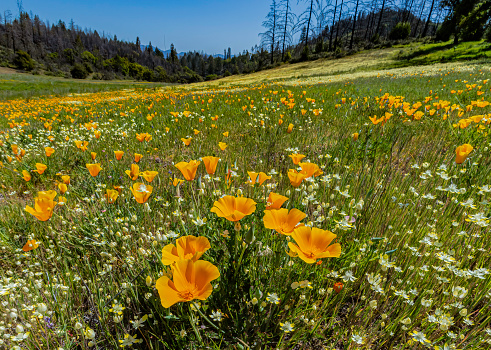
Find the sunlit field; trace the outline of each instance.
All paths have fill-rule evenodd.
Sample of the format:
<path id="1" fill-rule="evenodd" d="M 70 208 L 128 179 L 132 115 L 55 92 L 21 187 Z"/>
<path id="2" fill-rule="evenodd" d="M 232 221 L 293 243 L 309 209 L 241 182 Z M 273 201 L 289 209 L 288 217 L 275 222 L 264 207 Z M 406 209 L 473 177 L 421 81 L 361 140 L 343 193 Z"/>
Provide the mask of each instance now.
<path id="1" fill-rule="evenodd" d="M 486 349 L 491 347 L 490 193 L 491 189 L 490 125 L 491 121 L 491 72 L 488 67 L 430 71 L 413 67 L 413 72 L 400 76 L 386 74 L 314 84 L 303 82 L 218 86 L 214 89 L 169 87 L 0 101 L 0 262 L 0 347 L 7 349 L 360 349 Z"/>

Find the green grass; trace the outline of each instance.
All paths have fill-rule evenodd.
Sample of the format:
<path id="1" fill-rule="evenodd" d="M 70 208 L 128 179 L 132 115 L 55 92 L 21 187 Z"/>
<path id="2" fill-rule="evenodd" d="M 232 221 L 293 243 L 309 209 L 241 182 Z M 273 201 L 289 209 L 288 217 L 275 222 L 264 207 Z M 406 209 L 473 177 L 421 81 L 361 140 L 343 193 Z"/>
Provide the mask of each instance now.
<path id="1" fill-rule="evenodd" d="M 491 58 L 491 43 L 487 42 L 483 40 L 475 42 L 462 42 L 457 45 L 453 45 L 453 40 L 447 42 L 421 45 L 405 47 L 398 54 L 397 59 L 401 61 L 399 65 L 425 65 L 440 62 L 450 62 L 472 60 L 480 59 L 489 61 Z"/>
<path id="2" fill-rule="evenodd" d="M 20 98 L 30 98 L 38 96 L 49 95 L 61 96 L 73 93 L 83 93 L 120 90 L 130 88 L 145 88 L 170 85 L 168 84 L 130 81 L 102 81 L 69 79 L 23 73 L 15 73 L 13 74 L 0 74 L 0 100 Z"/>

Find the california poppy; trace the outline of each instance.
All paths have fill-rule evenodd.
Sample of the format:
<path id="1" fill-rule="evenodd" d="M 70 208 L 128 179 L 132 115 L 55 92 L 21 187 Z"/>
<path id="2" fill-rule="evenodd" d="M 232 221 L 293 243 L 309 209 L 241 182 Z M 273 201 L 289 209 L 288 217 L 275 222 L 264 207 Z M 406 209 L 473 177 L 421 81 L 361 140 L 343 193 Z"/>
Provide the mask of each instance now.
<path id="1" fill-rule="evenodd" d="M 289 169 L 288 175 L 290 182 L 293 187 L 299 187 L 305 177 L 306 177 L 304 173 L 300 173 L 298 172 L 294 169 Z"/>
<path id="2" fill-rule="evenodd" d="M 287 129 L 287 133 L 291 133 L 293 129 L 294 125 L 290 123 Z"/>
<path id="3" fill-rule="evenodd" d="M 95 163 L 97 164 L 86 164 L 86 166 L 90 173 L 93 177 L 97 176 L 102 169 L 102 166 L 101 168 L 100 163 Z"/>
<path id="4" fill-rule="evenodd" d="M 152 182 L 156 175 L 157 177 L 158 173 L 157 171 L 145 171 L 141 173 L 140 172 L 140 176 L 142 176 L 146 181 L 151 182 Z"/>
<path id="5" fill-rule="evenodd" d="M 53 154 L 55 150 L 53 148 L 49 147 L 45 147 L 45 153 L 47 157 L 49 157 Z"/>
<path id="6" fill-rule="evenodd" d="M 290 235 L 293 231 L 299 224 L 307 215 L 299 210 L 294 208 L 289 211 L 284 208 L 279 209 L 267 210 L 264 211 L 263 223 L 265 227 L 286 235 Z"/>
<path id="7" fill-rule="evenodd" d="M 297 153 L 293 154 L 289 155 L 289 156 L 292 160 L 295 165 L 297 165 L 304 157 L 305 159 L 305 155 L 301 154 L 295 154 Z"/>
<path id="8" fill-rule="evenodd" d="M 265 210 L 266 209 L 277 209 L 281 208 L 282 204 L 289 199 L 289 198 L 273 192 L 271 192 L 268 197 Z"/>
<path id="9" fill-rule="evenodd" d="M 216 171 L 217 165 L 220 158 L 212 156 L 205 156 L 207 157 L 202 157 L 203 162 L 205 166 L 206 170 L 209 175 L 213 175 Z"/>
<path id="10" fill-rule="evenodd" d="M 337 293 L 341 292 L 341 290 L 342 290 L 344 286 L 342 282 L 336 282 L 333 286 L 334 291 Z"/>
<path id="11" fill-rule="evenodd" d="M 39 174 L 43 174 L 44 172 L 47 168 L 48 167 L 44 164 L 40 163 L 36 163 L 35 165 L 37 169 L 32 171 L 39 173 Z"/>
<path id="12" fill-rule="evenodd" d="M 472 151 L 474 147 L 469 144 L 465 144 L 456 148 L 456 163 L 461 165 Z"/>
<path id="13" fill-rule="evenodd" d="M 240 220 L 244 217 L 253 213 L 256 209 L 256 203 L 251 199 L 243 197 L 225 196 L 214 202 L 214 207 L 209 211 L 216 213 L 217 216 L 222 217 L 230 221 L 236 222 Z"/>
<path id="14" fill-rule="evenodd" d="M 132 192 L 137 202 L 141 204 L 145 203 L 149 198 L 153 190 L 153 187 L 149 185 L 146 185 L 142 183 L 134 183 L 132 188 L 131 189 Z"/>
<path id="15" fill-rule="evenodd" d="M 223 142 L 219 142 L 219 148 L 223 151 L 227 148 L 227 144 Z"/>
<path id="16" fill-rule="evenodd" d="M 68 175 L 62 175 L 61 177 L 64 184 L 69 185 L 70 183 L 70 176 Z"/>
<path id="17" fill-rule="evenodd" d="M 106 193 L 104 196 L 106 199 L 108 203 L 112 204 L 115 202 L 119 195 L 119 191 L 117 190 L 110 189 L 106 189 Z"/>
<path id="18" fill-rule="evenodd" d="M 191 181 L 195 179 L 197 169 L 200 163 L 201 162 L 194 160 L 189 161 L 191 162 L 180 162 L 174 165 L 181 171 L 186 180 Z"/>
<path id="19" fill-rule="evenodd" d="M 184 236 L 177 239 L 175 244 L 169 244 L 165 246 L 162 250 L 162 263 L 165 265 L 170 265 L 177 261 L 182 260 L 188 260 L 190 259 L 195 261 L 199 259 L 204 253 L 206 251 L 211 248 L 209 240 L 205 237 L 199 237 L 188 235 L 189 236 Z"/>
<path id="20" fill-rule="evenodd" d="M 205 300 L 211 295 L 213 288 L 210 282 L 221 276 L 217 267 L 207 261 L 200 260 L 196 261 L 190 260 L 180 260 L 171 266 L 173 278 L 171 281 L 167 276 L 162 276 L 156 281 L 156 285 L 161 301 L 163 307 L 168 308 L 177 303 L 194 300 L 194 299 Z"/>
<path id="21" fill-rule="evenodd" d="M 95 152 L 91 152 L 91 159 L 94 161 L 97 155 L 97 153 Z"/>
<path id="22" fill-rule="evenodd" d="M 122 151 L 114 151 L 115 156 L 117 160 L 121 160 L 123 155 L 124 155 L 124 152 Z"/>
<path id="23" fill-rule="evenodd" d="M 32 177 L 31 176 L 29 172 L 25 170 L 22 171 L 23 179 L 26 181 L 30 181 Z"/>
<path id="24" fill-rule="evenodd" d="M 322 174 L 323 173 L 322 171 L 317 164 L 313 163 L 307 163 L 309 162 L 303 163 L 304 162 L 299 162 L 299 164 L 302 169 L 301 174 L 302 172 L 305 176 L 305 178 L 310 178 L 308 177 L 314 176 L 316 177 Z"/>
<path id="25" fill-rule="evenodd" d="M 171 179 L 171 184 L 176 187 L 183 183 L 184 181 L 184 180 L 176 178 L 172 179 L 174 180 Z"/>
<path id="26" fill-rule="evenodd" d="M 22 250 L 25 252 L 31 251 L 32 250 L 38 248 L 39 244 L 33 238 L 32 240 L 28 240 L 26 244 L 23 246 Z"/>
<path id="27" fill-rule="evenodd" d="M 181 138 L 181 140 L 184 144 L 185 146 L 189 146 L 191 142 L 192 138 L 190 137 L 188 138 Z"/>
<path id="28" fill-rule="evenodd" d="M 57 195 L 55 191 L 43 191 L 38 193 L 38 197 L 35 198 L 35 203 L 34 208 L 27 206 L 25 207 L 25 211 L 36 217 L 39 221 L 46 221 L 50 219 L 53 213 L 53 210 L 57 203 L 52 199 Z"/>
<path id="29" fill-rule="evenodd" d="M 339 243 L 337 243 L 330 245 L 331 243 L 337 236 L 333 233 L 329 231 L 305 226 L 302 226 L 295 229 L 291 235 L 297 244 L 290 242 L 289 241 L 288 246 L 293 254 L 298 254 L 298 257 L 307 263 L 311 264 L 316 262 L 317 259 L 328 257 L 339 257 L 341 252 L 341 247 Z"/>
<path id="30" fill-rule="evenodd" d="M 359 133 L 353 133 L 352 135 L 353 141 L 357 141 L 359 136 Z"/>
<path id="31" fill-rule="evenodd" d="M 59 183 L 58 186 L 58 188 L 61 194 L 64 194 L 67 190 L 67 185 L 63 183 Z"/>
<path id="32" fill-rule="evenodd" d="M 140 161 L 143 156 L 142 154 L 135 153 L 134 156 L 134 161 L 137 163 Z"/>
<path id="33" fill-rule="evenodd" d="M 139 166 L 136 164 L 131 164 L 131 170 L 126 170 L 125 172 L 133 181 L 137 179 L 140 173 L 139 170 Z"/>

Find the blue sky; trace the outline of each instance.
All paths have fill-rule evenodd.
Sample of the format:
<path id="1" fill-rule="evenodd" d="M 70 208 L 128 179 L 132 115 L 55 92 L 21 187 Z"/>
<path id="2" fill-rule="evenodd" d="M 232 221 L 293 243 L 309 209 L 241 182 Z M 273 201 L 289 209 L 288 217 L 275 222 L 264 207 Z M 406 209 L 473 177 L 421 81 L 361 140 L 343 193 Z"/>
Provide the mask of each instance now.
<path id="1" fill-rule="evenodd" d="M 60 19 L 68 24 L 72 18 L 74 23 L 82 28 L 88 28 L 113 35 L 117 35 L 118 39 L 134 42 L 138 35 L 143 45 L 149 42 L 162 49 L 168 49 L 173 42 L 178 52 L 192 50 L 203 51 L 209 54 L 223 53 L 224 48 L 231 47 L 233 53 L 238 53 L 259 43 L 258 33 L 263 31 L 261 24 L 269 10 L 270 1 L 264 0 L 233 1 L 217 0 L 165 0 L 159 1 L 137 0 L 86 0 L 82 1 L 52 0 L 22 0 L 24 10 L 39 15 L 42 20 L 54 23 Z M 14 16 L 18 16 L 17 0 L 2 0 L 0 7 L 1 15 L 6 10 L 10 10 Z"/>

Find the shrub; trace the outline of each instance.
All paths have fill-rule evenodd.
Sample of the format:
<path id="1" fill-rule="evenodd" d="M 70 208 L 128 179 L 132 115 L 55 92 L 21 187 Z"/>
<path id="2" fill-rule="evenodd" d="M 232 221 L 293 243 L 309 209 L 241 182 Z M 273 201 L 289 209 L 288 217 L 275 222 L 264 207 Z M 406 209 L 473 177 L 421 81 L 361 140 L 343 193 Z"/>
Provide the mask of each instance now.
<path id="1" fill-rule="evenodd" d="M 226 70 L 223 75 L 225 77 L 231 76 L 232 74 L 227 70 Z"/>
<path id="2" fill-rule="evenodd" d="M 19 69 L 30 71 L 34 68 L 34 62 L 31 57 L 27 52 L 19 50 L 17 52 L 13 62 L 15 66 Z"/>
<path id="3" fill-rule="evenodd" d="M 76 79 L 86 79 L 89 74 L 85 66 L 78 63 L 76 63 L 72 68 L 70 71 L 72 77 Z"/>
<path id="4" fill-rule="evenodd" d="M 292 55 L 290 51 L 286 51 L 284 57 L 284 62 L 288 62 L 289 61 L 292 59 Z"/>
<path id="5" fill-rule="evenodd" d="M 205 79 L 207 81 L 214 80 L 218 79 L 218 75 L 216 74 L 210 74 L 206 76 Z"/>
<path id="6" fill-rule="evenodd" d="M 392 40 L 398 40 L 407 39 L 409 36 L 411 32 L 411 27 L 409 22 L 398 22 L 392 29 L 388 37 Z"/>

